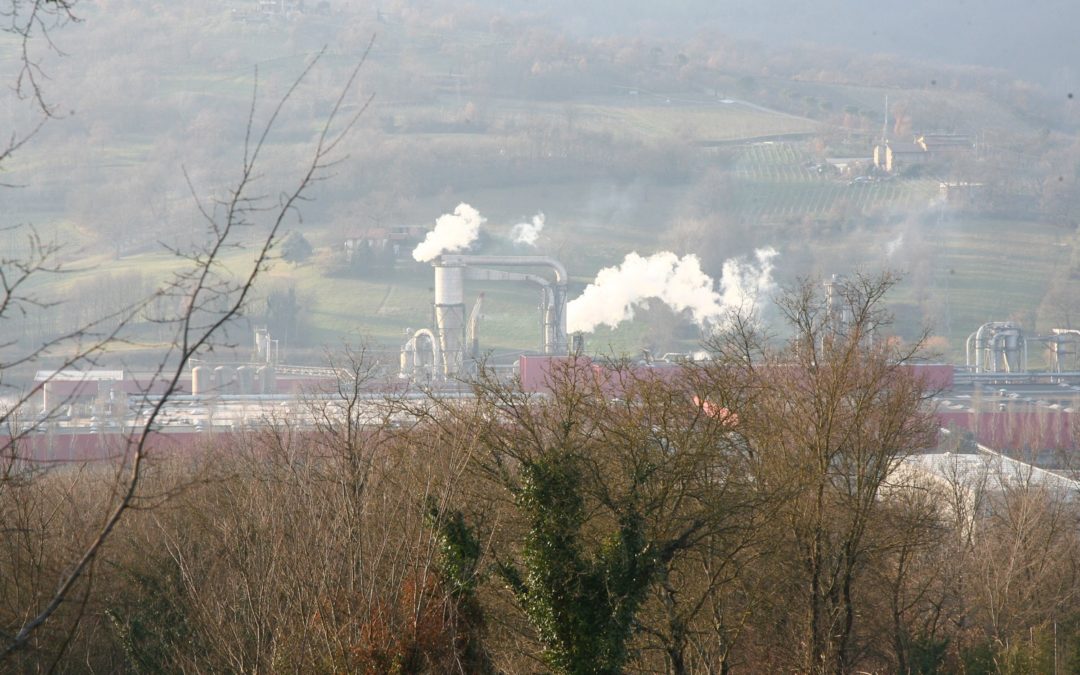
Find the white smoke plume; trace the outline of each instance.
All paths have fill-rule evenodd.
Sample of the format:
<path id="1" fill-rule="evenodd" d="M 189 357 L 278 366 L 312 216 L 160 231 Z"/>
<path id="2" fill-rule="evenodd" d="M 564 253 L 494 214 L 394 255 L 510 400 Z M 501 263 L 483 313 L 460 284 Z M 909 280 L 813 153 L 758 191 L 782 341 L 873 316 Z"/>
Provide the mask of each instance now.
<path id="1" fill-rule="evenodd" d="M 479 212 L 468 204 L 462 203 L 457 206 L 452 214 L 444 214 L 437 219 L 434 230 L 428 232 L 424 240 L 412 251 L 414 259 L 421 262 L 431 261 L 441 254 L 465 250 L 478 238 L 480 225 L 487 221 Z"/>
<path id="2" fill-rule="evenodd" d="M 891 259 L 903 245 L 904 241 L 904 233 L 902 232 L 896 237 L 885 244 L 885 256 L 887 259 Z"/>
<path id="3" fill-rule="evenodd" d="M 773 260 L 779 253 L 772 247 L 765 247 L 755 250 L 756 264 L 735 258 L 727 259 L 722 267 L 721 290 L 721 302 L 724 309 L 759 310 L 762 303 L 777 287 L 772 277 L 774 267 Z"/>
<path id="4" fill-rule="evenodd" d="M 532 219 L 531 222 L 524 222 L 516 224 L 512 229 L 511 233 L 514 243 L 535 246 L 540 234 L 544 228 L 545 222 L 545 216 L 542 212 L 538 212 Z"/>
<path id="5" fill-rule="evenodd" d="M 689 310 L 694 321 L 700 325 L 719 322 L 728 309 L 753 309 L 775 287 L 771 277 L 773 268 L 772 259 L 778 254 L 774 249 L 766 248 L 755 251 L 756 264 L 734 259 L 725 262 L 719 292 L 715 281 L 702 271 L 697 256 L 690 254 L 680 258 L 672 252 L 662 252 L 646 257 L 633 253 L 628 254 L 620 266 L 604 268 L 579 297 L 567 304 L 568 331 L 592 332 L 599 325 L 615 326 L 633 317 L 635 308 L 642 306 L 651 298 L 657 298 L 677 312 Z"/>

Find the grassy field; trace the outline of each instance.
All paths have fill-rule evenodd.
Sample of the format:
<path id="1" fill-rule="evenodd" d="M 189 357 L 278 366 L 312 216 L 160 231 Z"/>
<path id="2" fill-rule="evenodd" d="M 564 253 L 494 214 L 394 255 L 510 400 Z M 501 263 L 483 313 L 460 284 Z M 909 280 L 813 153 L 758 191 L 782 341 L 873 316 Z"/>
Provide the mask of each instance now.
<path id="1" fill-rule="evenodd" d="M 1056 270 L 1067 263 L 1072 252 L 1070 233 L 1044 223 L 964 218 L 944 211 L 939 217 L 926 216 L 916 222 L 868 225 L 844 232 L 825 232 L 802 245 L 794 241 L 780 244 L 778 278 L 791 282 L 793 269 L 787 266 L 801 254 L 817 261 L 811 271 L 820 274 L 889 268 L 906 275 L 893 297 L 894 310 L 907 325 L 902 332 L 914 335 L 922 318 L 929 315 L 934 333 L 947 338 L 950 358 L 962 358 L 963 338 L 986 320 L 1019 320 L 1034 328 L 1037 308 Z M 393 276 L 380 278 L 344 278 L 327 276 L 317 262 L 295 265 L 278 262 L 263 279 L 266 285 L 295 284 L 304 309 L 302 317 L 309 329 L 311 345 L 367 340 L 390 345 L 401 342 L 406 330 L 431 325 L 432 275 L 428 266 L 408 265 Z M 587 224 L 568 214 L 550 220 L 540 252 L 566 260 L 573 278 L 572 296 L 579 292 L 601 266 L 617 263 L 627 251 L 653 252 L 657 247 L 656 233 L 643 228 L 619 228 L 606 224 Z M 481 334 L 484 350 L 534 349 L 538 342 L 537 294 L 530 285 L 469 282 L 466 289 L 469 306 L 480 291 L 486 294 Z M 87 262 L 86 270 L 64 280 L 75 285 L 104 268 L 115 273 L 136 272 L 163 276 L 178 266 L 177 258 L 159 252 L 111 261 L 103 258 Z M 636 321 L 612 330 L 602 328 L 589 337 L 590 349 L 633 353 L 656 338 L 655 327 Z M 678 334 L 661 331 L 659 336 L 673 341 L 661 349 L 688 349 L 695 346 L 685 330 Z M 498 224 L 486 252 L 514 253 L 515 249 L 499 237 L 508 225 Z"/>
<path id="2" fill-rule="evenodd" d="M 1069 261 L 1072 252 L 1068 237 L 1071 233 L 1045 223 L 990 220 L 960 220 L 947 223 L 932 233 L 934 250 L 933 283 L 947 301 L 953 337 L 964 337 L 984 322 L 1019 319 L 1030 329 L 1048 330 L 1054 326 L 1035 326 L 1036 311 L 1054 273 Z"/>
<path id="3" fill-rule="evenodd" d="M 899 333 L 914 338 L 922 324 L 947 341 L 944 355 L 951 360 L 963 362 L 965 338 L 986 321 L 1019 321 L 1028 332 L 1047 331 L 1053 327 L 1037 316 L 1040 303 L 1057 271 L 1068 264 L 1072 251 L 1070 231 L 1039 221 L 1022 222 L 970 217 L 942 211 L 940 217 L 929 214 L 920 219 L 889 226 L 867 227 L 840 236 L 834 235 L 809 243 L 817 260 L 832 261 L 816 270 L 823 275 L 845 270 L 891 269 L 904 275 L 890 299 L 890 307 L 897 316 Z"/>
<path id="4" fill-rule="evenodd" d="M 818 124 L 811 120 L 777 113 L 763 112 L 738 103 L 710 105 L 691 104 L 673 105 L 643 105 L 605 106 L 593 105 L 583 106 L 581 112 L 585 124 L 601 129 L 635 134 L 645 138 L 660 139 L 676 138 L 693 142 L 726 141 L 779 135 L 811 133 L 818 128 Z"/>
<path id="5" fill-rule="evenodd" d="M 962 354 L 962 339 L 984 321 L 1026 317 L 1031 321 L 1056 267 L 1071 256 L 1070 241 L 1060 229 L 1041 223 L 956 218 L 950 215 L 930 224 L 897 224 L 878 218 L 845 230 L 795 230 L 773 242 L 781 252 L 778 276 L 785 282 L 802 272 L 822 274 L 889 267 L 908 274 L 895 296 L 897 312 L 910 325 L 931 314 L 935 332 L 949 338 L 952 358 Z M 647 254 L 658 250 L 673 208 L 683 197 L 683 187 L 641 189 L 624 185 L 551 185 L 438 196 L 410 205 L 417 223 L 431 225 L 438 214 L 450 210 L 459 198 L 468 200 L 488 217 L 486 252 L 513 254 L 543 253 L 557 256 L 567 265 L 573 279 L 572 296 L 579 292 L 601 267 L 618 263 L 630 250 Z M 746 219 L 773 223 L 820 217 L 845 209 L 858 224 L 860 213 L 922 213 L 922 222 L 938 188 L 932 181 L 899 181 L 859 184 L 819 174 L 806 167 L 807 157 L 795 143 L 747 144 L 738 154 L 731 173 L 738 209 Z M 387 278 L 344 278 L 327 276 L 317 263 L 295 265 L 279 263 L 266 275 L 267 284 L 294 284 L 305 307 L 302 317 L 310 332 L 310 345 L 332 345 L 364 339 L 390 345 L 401 342 L 406 330 L 431 325 L 431 269 L 416 265 Z M 467 303 L 483 290 L 486 297 L 481 336 L 485 350 L 535 349 L 538 339 L 536 296 L 534 289 L 518 284 L 469 283 Z M 114 260 L 105 255 L 85 261 L 85 272 L 64 279 L 68 285 L 103 270 L 120 273 L 135 271 L 162 278 L 178 265 L 177 258 L 164 253 L 148 253 Z M 634 352 L 658 337 L 653 328 L 636 321 L 612 330 L 602 329 L 588 339 L 593 350 Z M 512 246 L 507 237 L 511 225 L 543 209 L 548 224 L 537 251 Z M 694 341 L 661 331 L 659 337 L 673 342 L 664 349 L 692 349 Z M 329 246 L 336 240 L 316 227 L 307 235 Z M 896 256 L 886 255 L 889 242 L 904 237 Z"/>
<path id="6" fill-rule="evenodd" d="M 928 315 L 958 354 L 964 336 L 984 321 L 1019 317 L 1032 322 L 1052 276 L 1073 254 L 1070 234 L 1045 223 L 989 220 L 947 213 L 936 218 L 937 181 L 916 179 L 856 183 L 816 168 L 820 158 L 803 136 L 830 130 L 825 123 L 742 103 L 688 94 L 683 98 L 607 85 L 565 101 L 510 99 L 452 87 L 455 52 L 439 35 L 403 36 L 391 26 L 373 56 L 373 66 L 405 55 L 429 63 L 432 94 L 407 101 L 377 101 L 363 132 L 378 136 L 383 119 L 401 118 L 405 122 L 395 134 L 422 150 L 425 143 L 444 143 L 479 163 L 512 137 L 519 153 L 556 145 L 550 138 L 585 131 L 625 146 L 664 146 L 695 152 L 690 165 L 723 173 L 730 195 L 722 216 L 741 221 L 746 233 L 735 254 L 769 243 L 780 250 L 777 276 L 787 283 L 800 276 L 892 267 L 909 275 L 896 294 L 896 306 L 909 328 Z M 671 182 L 601 177 L 591 180 L 551 179 L 459 189 L 451 181 L 420 195 L 403 190 L 383 216 L 394 224 L 427 225 L 464 200 L 487 216 L 485 253 L 555 255 L 571 272 L 573 297 L 605 266 L 617 264 L 632 250 L 646 255 L 664 248 L 669 228 L 685 216 L 699 176 Z M 407 266 L 389 278 L 344 278 L 327 275 L 326 265 L 343 232 L 314 217 L 303 224 L 305 236 L 319 248 L 312 263 L 275 265 L 264 280 L 271 285 L 296 285 L 312 346 L 362 338 L 399 344 L 406 331 L 430 325 L 432 273 L 426 266 Z M 43 177 L 35 185 L 38 202 L 13 194 L 0 225 L 30 222 L 67 244 L 83 269 L 58 281 L 61 294 L 104 271 L 165 278 L 180 262 L 168 253 L 150 252 L 117 258 L 80 226 L 60 194 L 68 170 L 99 186 L 116 185 L 154 160 L 158 138 L 137 128 L 68 157 L 54 157 L 45 146 L 21 154 L 12 166 Z M 759 83 L 830 102 L 833 108 L 878 109 L 886 93 L 946 117 L 953 114 L 980 127 L 1019 125 L 1006 106 L 987 101 L 983 95 L 938 90 L 900 91 L 760 79 Z M 468 284 L 468 302 L 483 290 L 486 300 L 481 336 L 485 349 L 534 349 L 538 336 L 535 290 L 522 284 Z M 253 81 L 252 71 L 223 59 L 208 70 L 180 66 L 159 73 L 161 95 L 227 102 L 244 114 Z M 232 26 L 207 34 L 200 53 L 228 53 L 237 39 L 260 56 L 260 81 L 268 83 L 264 96 L 295 74 L 309 53 L 299 50 L 285 57 L 273 30 Z M 633 352 L 657 339 L 670 340 L 674 349 L 692 347 L 692 332 L 640 321 L 597 332 L 590 340 L 594 349 Z M 548 223 L 537 250 L 517 248 L 507 239 L 511 226 L 542 210 Z M 310 130 L 294 120 L 269 150 L 291 161 Z M 456 133 L 462 110 L 472 101 L 491 132 Z M 191 227 L 174 213 L 194 211 L 188 194 L 174 190 L 161 198 L 179 228 Z M 317 209 L 346 211 L 357 230 L 371 225 L 348 199 L 345 204 L 319 203 Z M 339 70 L 356 58 L 342 50 L 326 55 L 327 62 Z M 0 242 L 8 254 L 20 252 L 20 242 L 9 232 Z M 714 155 L 697 145 L 723 145 Z M 468 36 L 481 46 L 492 37 Z M 12 65 L 10 49 L 0 65 Z"/>

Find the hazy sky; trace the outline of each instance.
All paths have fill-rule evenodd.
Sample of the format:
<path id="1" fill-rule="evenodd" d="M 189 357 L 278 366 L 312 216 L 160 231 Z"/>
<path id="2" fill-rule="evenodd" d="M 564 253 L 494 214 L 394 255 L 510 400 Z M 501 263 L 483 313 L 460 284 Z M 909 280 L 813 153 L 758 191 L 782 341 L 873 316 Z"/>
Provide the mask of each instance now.
<path id="1" fill-rule="evenodd" d="M 880 0 L 819 0 L 815 2 L 791 0 L 669 0 L 661 4 L 651 0 L 621 0 L 608 2 L 569 0 L 528 1 L 524 0 L 488 0 L 484 3 L 513 11 L 546 12 L 565 26 L 584 33 L 640 31 L 651 34 L 687 34 L 705 25 L 737 37 L 753 38 L 774 45 L 813 42 L 864 51 L 889 52 L 936 61 L 982 65 L 1012 70 L 1021 76 L 1054 87 L 1069 87 L 1076 79 L 1076 68 L 1080 61 L 1080 42 L 1075 35 L 1080 22 L 1080 4 L 1070 0 L 911 0 L 884 3 Z"/>

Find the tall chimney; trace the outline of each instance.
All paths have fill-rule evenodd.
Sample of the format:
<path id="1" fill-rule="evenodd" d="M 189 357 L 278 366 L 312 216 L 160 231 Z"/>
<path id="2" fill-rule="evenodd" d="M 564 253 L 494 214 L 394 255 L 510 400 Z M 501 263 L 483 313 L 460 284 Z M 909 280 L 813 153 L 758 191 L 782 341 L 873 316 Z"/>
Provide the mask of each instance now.
<path id="1" fill-rule="evenodd" d="M 461 371 L 464 359 L 465 339 L 464 266 L 457 264 L 444 264 L 440 258 L 434 262 L 435 276 L 435 315 L 436 331 L 443 362 L 441 366 L 443 378 L 451 378 L 457 376 Z"/>

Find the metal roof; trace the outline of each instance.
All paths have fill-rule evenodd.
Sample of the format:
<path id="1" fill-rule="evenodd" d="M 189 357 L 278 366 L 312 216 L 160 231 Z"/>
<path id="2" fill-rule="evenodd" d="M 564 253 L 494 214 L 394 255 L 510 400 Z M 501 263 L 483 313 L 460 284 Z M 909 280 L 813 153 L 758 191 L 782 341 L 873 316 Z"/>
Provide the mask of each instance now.
<path id="1" fill-rule="evenodd" d="M 980 445 L 978 453 L 932 453 L 912 455 L 904 459 L 902 467 L 932 476 L 943 481 L 967 485 L 982 484 L 988 488 L 1029 487 L 1045 488 L 1057 491 L 1080 491 L 1080 482 L 1030 464 L 1003 455 Z"/>
<path id="2" fill-rule="evenodd" d="M 101 381 L 116 381 L 124 379 L 124 370 L 90 370 L 86 371 L 68 370 L 52 371 L 42 370 L 35 373 L 34 381 L 41 382 L 47 381 L 52 382 L 78 382 Z"/>

